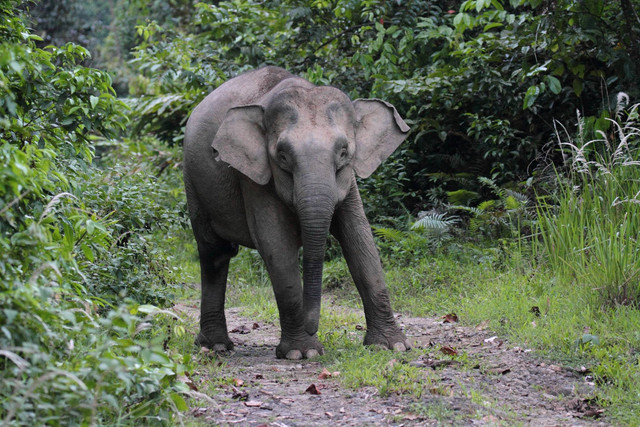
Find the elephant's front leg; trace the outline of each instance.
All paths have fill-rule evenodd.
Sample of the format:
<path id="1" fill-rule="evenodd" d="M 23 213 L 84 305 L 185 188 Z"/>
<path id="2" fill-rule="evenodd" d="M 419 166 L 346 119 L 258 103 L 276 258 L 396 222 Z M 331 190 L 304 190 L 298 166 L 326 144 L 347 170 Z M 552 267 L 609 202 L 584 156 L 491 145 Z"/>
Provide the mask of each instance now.
<path id="1" fill-rule="evenodd" d="M 310 358 L 325 352 L 317 337 L 317 334 L 309 335 L 304 328 L 303 298 L 301 278 L 299 268 L 299 258 L 300 238 L 297 227 L 297 220 L 287 208 L 280 204 L 274 199 L 265 199 L 255 198 L 246 202 L 248 209 L 248 221 L 253 240 L 266 265 L 274 291 L 279 312 L 281 328 L 281 340 L 276 349 L 276 354 L 278 358 L 295 360 L 305 358 Z"/>
<path id="2" fill-rule="evenodd" d="M 298 254 L 298 249 L 273 252 L 274 251 L 262 251 L 272 283 L 278 307 L 281 327 L 281 340 L 276 349 L 276 356 L 280 358 L 293 359 L 311 358 L 325 352 L 316 335 L 309 335 L 304 328 L 304 321 L 302 295 L 302 289 L 299 271 Z"/>
<path id="3" fill-rule="evenodd" d="M 364 345 L 380 345 L 386 348 L 398 351 L 406 351 L 411 347 L 404 334 L 398 326 L 394 318 L 379 256 L 373 237 L 369 223 L 365 215 L 360 196 L 354 179 L 351 190 L 342 204 L 337 211 L 332 224 L 332 233 L 340 242 L 344 256 L 363 303 L 367 327 L 367 331 L 364 341 Z"/>

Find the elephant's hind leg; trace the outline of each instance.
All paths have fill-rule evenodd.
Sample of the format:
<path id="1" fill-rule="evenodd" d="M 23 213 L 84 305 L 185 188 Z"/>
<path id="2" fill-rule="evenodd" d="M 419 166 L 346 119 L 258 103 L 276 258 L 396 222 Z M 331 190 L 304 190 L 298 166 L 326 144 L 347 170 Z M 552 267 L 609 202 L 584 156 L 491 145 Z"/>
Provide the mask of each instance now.
<path id="1" fill-rule="evenodd" d="M 238 253 L 238 246 L 225 241 L 220 241 L 214 244 L 198 243 L 201 271 L 201 304 L 200 331 L 196 339 L 196 344 L 216 351 L 225 351 L 233 349 L 233 343 L 229 338 L 224 310 L 226 286 L 230 259 Z"/>

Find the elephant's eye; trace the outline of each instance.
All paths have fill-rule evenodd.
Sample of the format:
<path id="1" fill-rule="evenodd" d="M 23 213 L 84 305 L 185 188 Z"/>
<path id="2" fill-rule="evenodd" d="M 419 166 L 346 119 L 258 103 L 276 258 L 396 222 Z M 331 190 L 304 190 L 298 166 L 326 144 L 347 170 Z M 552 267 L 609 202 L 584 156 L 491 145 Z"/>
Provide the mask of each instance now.
<path id="1" fill-rule="evenodd" d="M 277 158 L 280 165 L 283 169 L 287 170 L 290 166 L 288 156 L 284 151 L 279 151 L 277 155 Z"/>
<path id="2" fill-rule="evenodd" d="M 345 160 L 347 158 L 348 152 L 347 148 L 345 147 L 346 148 L 342 148 L 340 152 L 340 158 L 341 160 Z"/>
<path id="3" fill-rule="evenodd" d="M 287 157 L 285 153 L 284 152 L 280 152 L 278 155 L 279 160 L 283 163 L 286 164 L 287 162 Z"/>

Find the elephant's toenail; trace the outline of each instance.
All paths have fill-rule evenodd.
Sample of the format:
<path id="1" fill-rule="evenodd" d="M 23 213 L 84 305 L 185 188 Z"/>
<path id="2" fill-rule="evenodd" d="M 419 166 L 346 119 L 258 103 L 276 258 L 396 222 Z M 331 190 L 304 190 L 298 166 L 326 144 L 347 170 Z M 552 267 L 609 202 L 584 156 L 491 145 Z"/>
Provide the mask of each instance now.
<path id="1" fill-rule="evenodd" d="M 318 351 L 314 349 L 311 349 L 307 351 L 306 356 L 309 360 L 310 359 L 319 355 L 319 353 Z"/>
<path id="2" fill-rule="evenodd" d="M 398 342 L 393 345 L 393 350 L 396 352 L 402 352 L 406 351 L 406 346 L 403 344 L 405 343 Z"/>
<path id="3" fill-rule="evenodd" d="M 286 354 L 286 358 L 290 360 L 299 360 L 303 358 L 301 351 L 297 350 L 291 350 Z"/>
<path id="4" fill-rule="evenodd" d="M 214 344 L 212 351 L 217 352 L 225 352 L 227 351 L 227 347 L 226 345 L 221 343 L 216 343 L 218 344 Z"/>

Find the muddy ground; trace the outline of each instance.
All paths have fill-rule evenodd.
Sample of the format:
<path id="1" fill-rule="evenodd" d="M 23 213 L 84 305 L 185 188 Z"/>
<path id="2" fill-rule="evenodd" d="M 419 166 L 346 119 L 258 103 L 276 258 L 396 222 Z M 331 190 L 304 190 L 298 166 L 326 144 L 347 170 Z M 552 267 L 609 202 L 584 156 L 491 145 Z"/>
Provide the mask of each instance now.
<path id="1" fill-rule="evenodd" d="M 393 393 L 383 396 L 374 386 L 354 390 L 341 386 L 338 372 L 334 376 L 318 361 L 288 361 L 275 359 L 275 347 L 278 343 L 279 326 L 271 323 L 257 323 L 241 315 L 238 308 L 227 310 L 227 320 L 235 346 L 234 351 L 211 358 L 211 364 L 225 360 L 224 377 L 233 379 L 217 387 L 207 387 L 207 382 L 215 380 L 203 372 L 195 372 L 187 382 L 200 396 L 197 406 L 190 409 L 189 418 L 206 425 L 280 426 L 371 425 L 512 425 L 557 426 L 608 425 L 601 409 L 590 399 L 594 386 L 588 373 L 579 367 L 564 367 L 535 358 L 530 350 L 515 346 L 480 325 L 473 327 L 463 327 L 451 319 L 397 317 L 409 339 L 417 349 L 407 363 L 424 370 L 424 391 L 421 396 Z M 197 319 L 197 304 L 177 305 L 176 311 Z M 466 362 L 462 363 L 445 353 L 464 353 Z M 424 355 L 420 348 L 436 349 Z M 334 309 L 350 310 L 333 305 Z"/>

